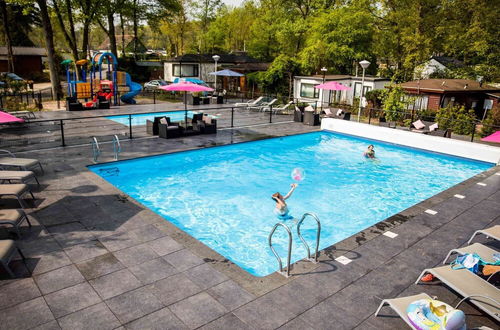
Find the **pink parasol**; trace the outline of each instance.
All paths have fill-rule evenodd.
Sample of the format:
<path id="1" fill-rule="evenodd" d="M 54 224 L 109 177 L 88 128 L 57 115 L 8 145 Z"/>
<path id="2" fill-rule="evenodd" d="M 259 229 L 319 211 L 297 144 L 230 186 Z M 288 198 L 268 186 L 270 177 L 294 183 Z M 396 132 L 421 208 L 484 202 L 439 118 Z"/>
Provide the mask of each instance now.
<path id="1" fill-rule="evenodd" d="M 488 136 L 481 139 L 481 141 L 489 142 L 493 142 L 500 143 L 500 131 L 496 131 L 496 132 Z"/>
<path id="2" fill-rule="evenodd" d="M 0 124 L 12 123 L 16 122 L 21 123 L 25 122 L 25 120 L 20 118 L 18 118 L 8 113 L 1 111 L 0 112 Z"/>
<path id="3" fill-rule="evenodd" d="M 351 88 L 335 81 L 331 81 L 329 82 L 313 86 L 318 89 L 333 90 L 338 90 L 342 91 L 343 90 L 351 90 Z"/>
<path id="4" fill-rule="evenodd" d="M 213 89 L 212 88 L 201 85 L 196 84 L 189 82 L 181 82 L 177 83 L 164 86 L 160 86 L 159 88 L 166 91 L 184 91 L 185 107 L 185 122 L 187 126 L 187 111 L 186 92 L 194 92 L 213 91 Z"/>

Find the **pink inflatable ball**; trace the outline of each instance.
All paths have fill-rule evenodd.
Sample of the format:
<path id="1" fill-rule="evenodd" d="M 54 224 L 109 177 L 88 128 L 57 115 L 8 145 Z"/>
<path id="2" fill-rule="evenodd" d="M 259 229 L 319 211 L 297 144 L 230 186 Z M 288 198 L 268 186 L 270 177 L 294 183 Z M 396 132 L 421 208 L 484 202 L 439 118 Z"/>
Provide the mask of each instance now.
<path id="1" fill-rule="evenodd" d="M 291 173 L 291 178 L 296 181 L 301 181 L 305 179 L 305 171 L 301 168 L 294 168 Z"/>

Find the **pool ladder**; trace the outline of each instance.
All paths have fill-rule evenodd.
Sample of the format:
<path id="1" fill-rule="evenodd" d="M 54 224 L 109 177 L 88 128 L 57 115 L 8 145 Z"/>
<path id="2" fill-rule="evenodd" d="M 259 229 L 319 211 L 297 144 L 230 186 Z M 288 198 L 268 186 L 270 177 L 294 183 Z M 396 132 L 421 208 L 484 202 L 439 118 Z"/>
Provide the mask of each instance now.
<path id="1" fill-rule="evenodd" d="M 278 273 L 288 278 L 290 275 L 290 263 L 292 248 L 292 232 L 288 226 L 281 222 L 276 224 L 275 224 L 269 235 L 268 240 L 268 244 L 271 250 L 276 258 L 278 262 L 279 268 Z M 316 214 L 307 212 L 303 214 L 302 218 L 298 221 L 297 226 L 297 235 L 301 240 L 306 250 L 307 254 L 306 259 L 314 263 L 318 263 L 318 252 L 320 240 L 321 224 L 319 219 Z M 283 268 L 282 260 L 274 248 L 272 242 L 272 238 L 274 234 L 278 227 L 283 227 L 287 231 L 288 237 L 288 246 L 287 261 L 286 272 Z M 311 256 L 309 245 L 304 238 L 301 233 L 300 229 L 303 222 L 307 217 L 311 217 L 317 222 L 316 245 L 314 255 L 314 257 Z"/>
<path id="2" fill-rule="evenodd" d="M 98 141 L 96 137 L 93 137 L 91 141 L 92 150 L 93 158 L 93 162 L 96 163 L 98 162 L 98 159 L 101 154 L 101 149 Z M 112 139 L 113 148 L 114 160 L 118 160 L 119 156 L 119 154 L 121 151 L 121 146 L 120 141 L 117 135 L 114 135 Z"/>

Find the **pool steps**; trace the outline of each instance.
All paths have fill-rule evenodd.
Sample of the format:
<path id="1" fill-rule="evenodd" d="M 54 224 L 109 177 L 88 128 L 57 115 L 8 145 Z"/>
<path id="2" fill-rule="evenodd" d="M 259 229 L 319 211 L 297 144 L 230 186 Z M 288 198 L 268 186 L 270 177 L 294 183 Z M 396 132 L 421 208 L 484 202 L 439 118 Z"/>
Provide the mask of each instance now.
<path id="1" fill-rule="evenodd" d="M 292 248 L 292 232 L 289 227 L 289 226 L 281 222 L 275 224 L 269 235 L 268 240 L 269 247 L 278 261 L 278 267 L 279 265 L 278 273 L 288 278 L 290 275 L 290 264 Z M 307 255 L 305 259 L 310 261 L 314 263 L 318 263 L 318 252 L 320 240 L 321 227 L 321 223 L 319 219 L 316 214 L 307 212 L 303 214 L 302 218 L 297 222 L 297 235 L 301 240 L 307 252 Z M 283 268 L 283 264 L 281 258 L 278 254 L 274 248 L 272 244 L 272 238 L 275 232 L 278 227 L 283 227 L 287 231 L 288 237 L 288 246 L 287 261 L 286 272 Z M 303 222 L 307 217 L 311 217 L 317 222 L 316 243 L 314 257 L 311 257 L 309 245 L 305 240 L 301 233 L 300 228 Z"/>
<path id="2" fill-rule="evenodd" d="M 98 159 L 101 154 L 101 151 L 99 143 L 96 137 L 94 136 L 91 141 L 92 151 L 93 161 L 94 163 L 98 163 Z M 113 149 L 114 161 L 118 160 L 119 156 L 119 154 L 121 151 L 121 146 L 120 141 L 117 135 L 114 135 L 112 139 Z"/>

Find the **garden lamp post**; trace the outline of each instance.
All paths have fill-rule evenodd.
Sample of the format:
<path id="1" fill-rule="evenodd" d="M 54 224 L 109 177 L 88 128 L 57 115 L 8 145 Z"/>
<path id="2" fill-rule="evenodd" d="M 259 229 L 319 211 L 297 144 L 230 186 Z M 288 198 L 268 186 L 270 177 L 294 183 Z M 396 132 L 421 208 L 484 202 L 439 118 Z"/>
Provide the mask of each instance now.
<path id="1" fill-rule="evenodd" d="M 364 88 L 365 74 L 365 70 L 370 64 L 370 62 L 365 60 L 361 61 L 359 63 L 363 69 L 362 76 L 361 94 L 359 103 L 359 107 L 358 112 L 357 121 L 360 122 L 360 117 L 362 106 L 362 102 L 364 94 Z"/>
<path id="2" fill-rule="evenodd" d="M 327 68 L 325 67 L 323 67 L 320 69 L 323 74 L 323 77 L 322 82 L 324 85 L 326 76 Z M 324 90 L 322 90 L 321 93 L 321 111 L 323 108 L 323 103 L 324 99 L 323 94 Z"/>
<path id="3" fill-rule="evenodd" d="M 215 70 L 213 71 L 217 72 L 217 62 L 219 61 L 220 57 L 219 55 L 213 55 L 212 57 L 215 62 Z M 215 92 L 217 92 L 217 76 L 215 76 Z"/>

